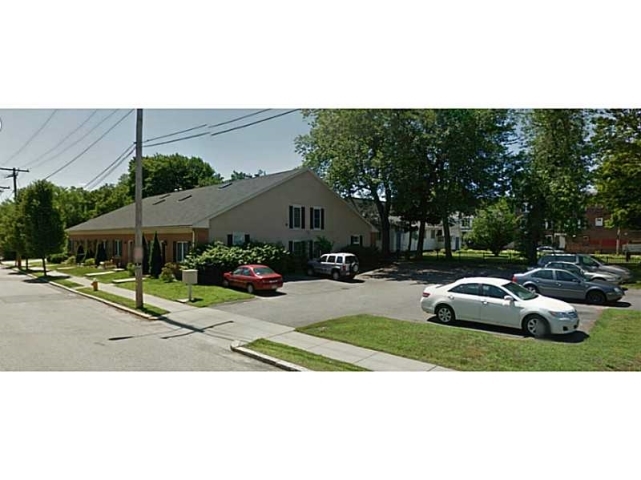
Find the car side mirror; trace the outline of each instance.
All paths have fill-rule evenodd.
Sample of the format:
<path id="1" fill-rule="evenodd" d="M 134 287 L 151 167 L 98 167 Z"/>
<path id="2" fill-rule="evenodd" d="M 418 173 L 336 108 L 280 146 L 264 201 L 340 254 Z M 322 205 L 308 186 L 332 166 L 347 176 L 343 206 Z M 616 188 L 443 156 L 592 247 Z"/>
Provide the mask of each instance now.
<path id="1" fill-rule="evenodd" d="M 509 295 L 505 295 L 507 296 L 504 296 L 504 300 L 509 302 L 513 302 L 514 300 L 515 299 L 511 296 Z"/>

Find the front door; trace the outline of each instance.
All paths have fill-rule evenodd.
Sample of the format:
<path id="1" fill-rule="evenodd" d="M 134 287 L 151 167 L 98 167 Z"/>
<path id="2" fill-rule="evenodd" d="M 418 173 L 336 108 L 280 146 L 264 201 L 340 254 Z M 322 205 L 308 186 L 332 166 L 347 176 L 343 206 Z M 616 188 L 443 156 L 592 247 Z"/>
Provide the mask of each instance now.
<path id="1" fill-rule="evenodd" d="M 514 301 L 508 301 L 503 298 L 508 294 L 498 287 L 493 285 L 482 284 L 482 291 L 480 312 L 481 322 L 494 325 L 520 328 L 520 307 L 517 307 Z"/>
<path id="2" fill-rule="evenodd" d="M 569 272 L 560 270 L 555 271 L 557 283 L 556 284 L 559 291 L 559 296 L 563 298 L 572 299 L 584 299 L 586 294 L 584 284 L 581 279 Z"/>

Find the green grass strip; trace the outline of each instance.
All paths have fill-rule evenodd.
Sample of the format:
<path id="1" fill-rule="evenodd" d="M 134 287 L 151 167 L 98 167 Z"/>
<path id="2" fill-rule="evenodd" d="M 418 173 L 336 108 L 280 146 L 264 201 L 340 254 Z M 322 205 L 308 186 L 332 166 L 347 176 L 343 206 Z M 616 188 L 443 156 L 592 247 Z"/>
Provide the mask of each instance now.
<path id="1" fill-rule="evenodd" d="M 565 343 L 553 339 L 512 338 L 455 326 L 445 326 L 429 323 L 415 323 L 368 315 L 347 316 L 296 329 L 303 333 L 355 345 L 458 370 L 479 371 L 641 371 L 641 311 L 608 309 L 604 311 L 591 331 L 590 336 L 579 343 Z"/>
<path id="2" fill-rule="evenodd" d="M 263 339 L 259 339 L 245 346 L 247 348 L 315 371 L 370 371 L 359 366 L 352 364 L 332 359 L 293 347 Z"/>
<path id="3" fill-rule="evenodd" d="M 192 288 L 192 297 L 196 300 L 188 304 L 197 307 L 204 307 L 216 304 L 233 301 L 245 300 L 253 298 L 254 296 L 246 293 L 231 289 L 216 286 L 200 285 L 194 285 Z M 181 281 L 165 282 L 159 279 L 147 278 L 143 283 L 143 291 L 148 294 L 170 300 L 177 301 L 188 297 L 188 286 Z M 135 283 L 127 283 L 117 284 L 118 287 L 130 290 L 135 290 Z"/>
<path id="4" fill-rule="evenodd" d="M 130 299 L 111 294 L 103 291 L 93 291 L 93 289 L 87 287 L 77 290 L 83 293 L 100 298 L 119 304 L 132 309 L 136 310 L 135 301 Z M 141 309 L 137 309 L 144 313 L 155 316 L 163 315 L 170 312 L 161 308 L 146 304 L 145 303 Z"/>
<path id="5" fill-rule="evenodd" d="M 59 278 L 52 278 L 50 281 L 57 284 L 70 288 L 75 288 L 83 286 L 73 281 L 62 278 L 58 279 Z"/>

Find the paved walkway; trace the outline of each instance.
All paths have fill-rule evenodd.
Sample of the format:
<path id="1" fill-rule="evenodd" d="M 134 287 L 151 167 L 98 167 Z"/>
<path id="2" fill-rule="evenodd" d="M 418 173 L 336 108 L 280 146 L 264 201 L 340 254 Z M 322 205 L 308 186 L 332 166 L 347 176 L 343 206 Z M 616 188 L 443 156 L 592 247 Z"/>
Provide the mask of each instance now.
<path id="1" fill-rule="evenodd" d="M 165 309 L 169 312 L 163 316 L 163 322 L 226 339 L 233 343 L 246 344 L 258 339 L 267 339 L 271 341 L 284 344 L 333 359 L 354 364 L 373 371 L 451 371 L 449 369 L 436 365 L 393 355 L 340 342 L 325 339 L 297 332 L 294 328 L 211 308 L 199 308 L 145 294 L 143 303 Z M 135 292 L 105 283 L 99 283 L 100 290 L 126 298 L 135 299 Z M 71 276 L 62 272 L 51 271 L 51 276 L 63 276 L 83 286 L 91 287 L 92 280 L 85 277 Z"/>

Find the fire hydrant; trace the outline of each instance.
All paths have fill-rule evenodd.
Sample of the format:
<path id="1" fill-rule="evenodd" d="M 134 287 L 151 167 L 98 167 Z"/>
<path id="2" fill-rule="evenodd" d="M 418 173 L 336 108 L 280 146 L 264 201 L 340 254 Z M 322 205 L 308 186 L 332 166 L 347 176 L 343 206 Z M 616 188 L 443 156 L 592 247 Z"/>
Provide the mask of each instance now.
<path id="1" fill-rule="evenodd" d="M 98 291 L 98 281 L 96 280 L 94 280 L 91 284 L 93 288 L 93 291 Z"/>

